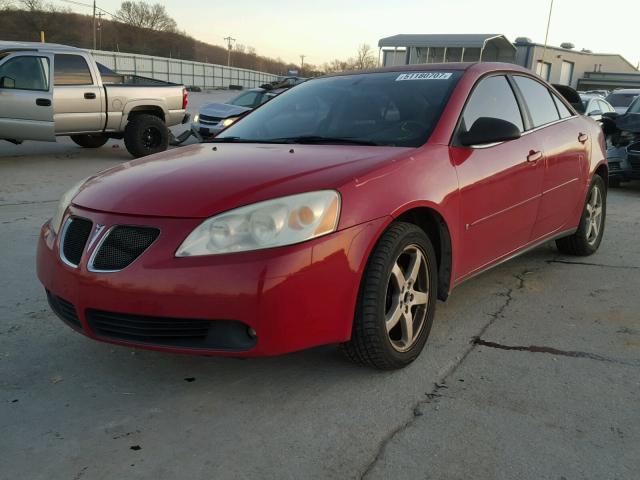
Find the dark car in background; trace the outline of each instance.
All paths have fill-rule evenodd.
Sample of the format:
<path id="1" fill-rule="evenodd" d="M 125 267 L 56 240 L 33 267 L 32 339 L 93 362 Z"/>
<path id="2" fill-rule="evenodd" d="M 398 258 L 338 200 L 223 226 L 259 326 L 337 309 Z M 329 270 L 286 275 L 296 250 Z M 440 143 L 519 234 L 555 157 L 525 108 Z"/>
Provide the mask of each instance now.
<path id="1" fill-rule="evenodd" d="M 607 151 L 607 158 L 610 170 L 609 177 L 609 184 L 614 187 L 619 186 L 621 182 L 640 179 L 640 97 L 636 97 L 629 107 L 624 115 L 619 115 L 613 114 L 616 129 L 615 133 L 611 136 L 611 145 Z"/>
<path id="2" fill-rule="evenodd" d="M 614 91 L 605 98 L 614 108 L 617 113 L 622 114 L 626 113 L 628 108 L 631 104 L 640 94 L 640 89 L 619 89 Z"/>

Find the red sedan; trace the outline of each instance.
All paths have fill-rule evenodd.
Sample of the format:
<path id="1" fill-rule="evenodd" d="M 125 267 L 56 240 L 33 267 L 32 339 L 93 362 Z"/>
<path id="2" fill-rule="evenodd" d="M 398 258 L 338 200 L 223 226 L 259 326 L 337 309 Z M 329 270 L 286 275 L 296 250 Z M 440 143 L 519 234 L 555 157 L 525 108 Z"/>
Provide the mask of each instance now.
<path id="1" fill-rule="evenodd" d="M 96 340 L 157 350 L 204 355 L 253 356 L 278 354 L 337 342 L 353 361 L 379 368 L 400 368 L 415 359 L 424 347 L 432 325 L 437 299 L 444 300 L 457 285 L 486 269 L 551 239 L 563 254 L 590 255 L 598 249 L 604 232 L 608 175 L 602 131 L 593 120 L 579 115 L 554 89 L 527 70 L 512 65 L 483 63 L 422 65 L 327 76 L 304 83 L 268 102 L 223 132 L 213 143 L 196 145 L 120 165 L 82 182 L 63 196 L 54 218 L 43 225 L 38 250 L 38 274 L 55 313 L 74 329 Z"/>

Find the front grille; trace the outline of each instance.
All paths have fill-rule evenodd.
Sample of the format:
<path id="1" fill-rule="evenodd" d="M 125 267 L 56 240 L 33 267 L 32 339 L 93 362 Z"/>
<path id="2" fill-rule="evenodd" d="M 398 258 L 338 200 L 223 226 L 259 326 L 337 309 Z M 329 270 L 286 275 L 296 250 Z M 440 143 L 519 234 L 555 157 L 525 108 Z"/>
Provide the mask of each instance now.
<path id="1" fill-rule="evenodd" d="M 200 123 L 212 125 L 217 125 L 222 119 L 222 118 L 205 115 L 199 115 Z"/>
<path id="2" fill-rule="evenodd" d="M 100 244 L 90 267 L 95 271 L 116 271 L 124 269 L 134 261 L 156 240 L 160 233 L 158 229 L 149 227 L 127 226 L 114 226 L 106 235 L 104 241 Z"/>
<path id="3" fill-rule="evenodd" d="M 63 233 L 61 250 L 62 250 L 63 259 L 75 266 L 79 264 L 85 247 L 93 226 L 92 222 L 86 219 L 77 217 L 71 217 L 65 227 Z"/>
<path id="4" fill-rule="evenodd" d="M 640 151 L 632 150 L 629 146 L 628 153 L 628 159 L 631 166 L 631 172 L 634 177 L 640 176 Z M 640 145 L 636 144 L 635 143 L 636 147 L 640 147 Z"/>
<path id="5" fill-rule="evenodd" d="M 173 347 L 198 348 L 241 351 L 250 349 L 256 342 L 255 337 L 250 336 L 247 327 L 240 322 L 223 320 L 205 320 L 144 316 L 92 310 L 87 310 L 87 322 L 96 335 L 105 339 L 119 340 L 142 344 Z"/>
<path id="6" fill-rule="evenodd" d="M 73 304 L 61 298 L 54 295 L 47 291 L 47 298 L 50 306 L 54 313 L 66 323 L 75 329 L 81 329 L 81 324 L 77 314 L 77 312 Z"/>

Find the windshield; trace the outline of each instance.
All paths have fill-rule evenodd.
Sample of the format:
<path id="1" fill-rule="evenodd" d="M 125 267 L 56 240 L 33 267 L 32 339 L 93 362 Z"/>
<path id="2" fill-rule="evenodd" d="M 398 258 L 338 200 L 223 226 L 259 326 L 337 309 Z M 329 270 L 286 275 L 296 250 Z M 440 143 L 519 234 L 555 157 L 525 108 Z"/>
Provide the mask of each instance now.
<path id="1" fill-rule="evenodd" d="M 220 134 L 215 141 L 257 142 L 275 143 L 340 143 L 416 147 L 426 142 L 438 121 L 451 92 L 462 72 L 391 72 L 349 75 L 321 78 L 303 83 L 271 100 Z"/>
<path id="2" fill-rule="evenodd" d="M 637 93 L 615 93 L 610 95 L 605 99 L 614 107 L 628 107 L 632 102 L 638 95 Z"/>
<path id="3" fill-rule="evenodd" d="M 249 91 L 238 96 L 229 102 L 229 104 L 237 106 L 246 107 L 252 107 L 256 105 L 262 97 L 263 93 L 260 91 Z"/>

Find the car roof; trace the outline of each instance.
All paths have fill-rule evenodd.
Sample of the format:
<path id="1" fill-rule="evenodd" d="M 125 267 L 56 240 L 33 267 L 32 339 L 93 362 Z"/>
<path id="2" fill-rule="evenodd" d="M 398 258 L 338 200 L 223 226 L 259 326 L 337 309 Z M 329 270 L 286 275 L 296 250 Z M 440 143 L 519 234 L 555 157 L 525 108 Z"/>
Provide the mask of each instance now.
<path id="1" fill-rule="evenodd" d="M 511 63 L 495 62 L 449 62 L 445 63 L 416 64 L 382 67 L 370 69 L 354 70 L 342 72 L 336 72 L 322 76 L 326 77 L 378 73 L 409 72 L 448 71 L 463 71 L 472 70 L 480 74 L 487 73 L 494 71 L 509 71 L 523 73 L 532 74 L 531 70 L 525 68 Z"/>
<path id="2" fill-rule="evenodd" d="M 640 89 L 617 89 L 610 93 L 613 94 L 640 94 Z"/>
<path id="3" fill-rule="evenodd" d="M 84 52 L 85 50 L 65 45 L 52 43 L 28 42 L 12 42 L 0 41 L 0 51 L 29 51 L 52 52 Z"/>

